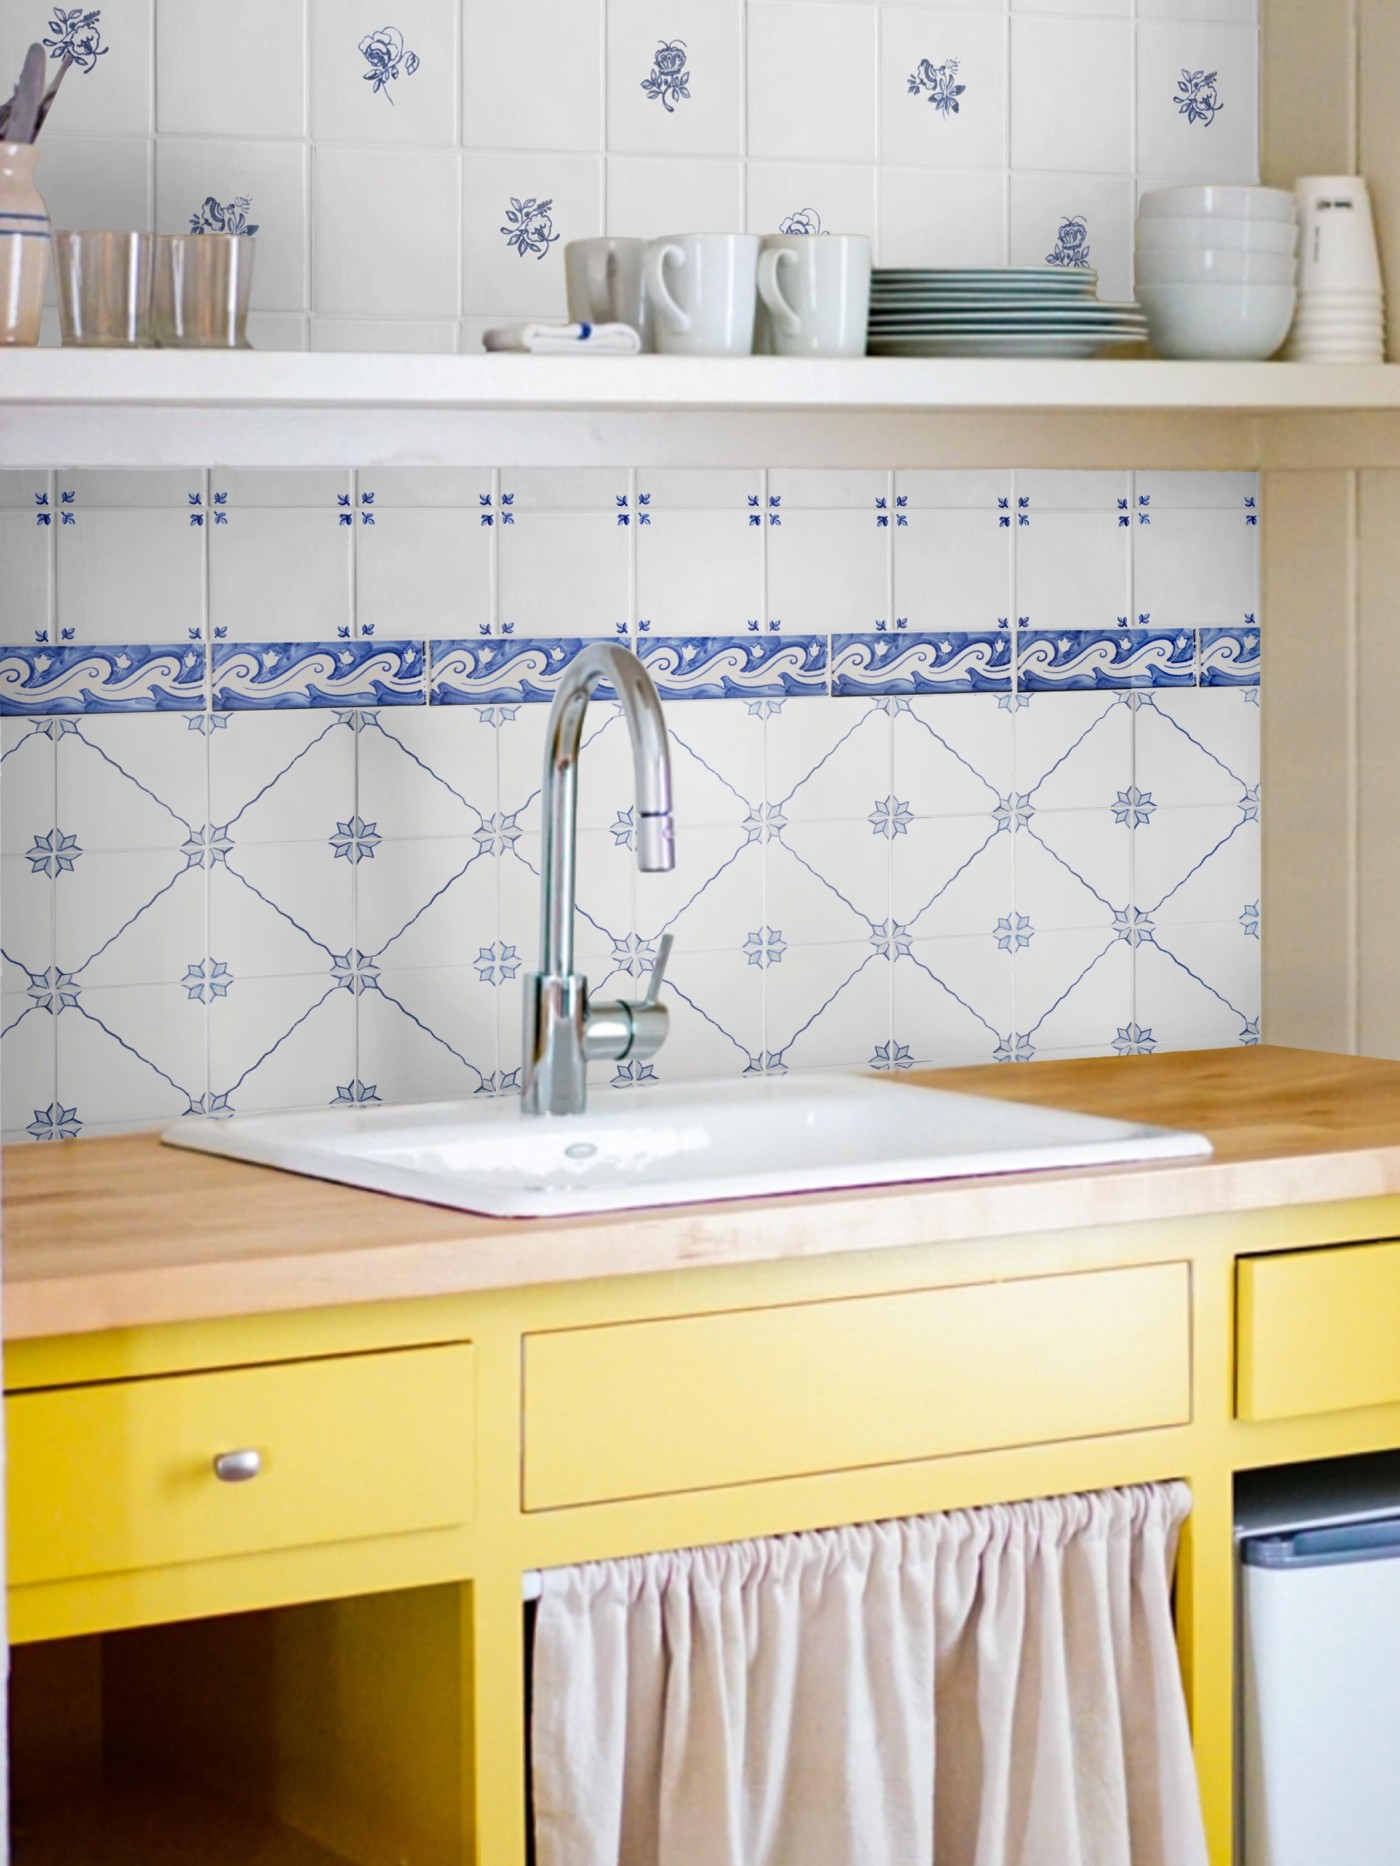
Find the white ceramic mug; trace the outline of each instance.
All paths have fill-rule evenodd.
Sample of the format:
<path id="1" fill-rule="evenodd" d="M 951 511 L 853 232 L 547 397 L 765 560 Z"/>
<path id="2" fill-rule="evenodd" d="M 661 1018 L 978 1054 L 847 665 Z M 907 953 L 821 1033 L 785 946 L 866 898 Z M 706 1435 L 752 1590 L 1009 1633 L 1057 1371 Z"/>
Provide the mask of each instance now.
<path id="1" fill-rule="evenodd" d="M 1369 194 L 1365 180 L 1354 176 L 1301 177 L 1296 185 L 1302 231 L 1299 282 L 1303 295 L 1362 291 L 1380 293 L 1382 278 Z"/>
<path id="2" fill-rule="evenodd" d="M 778 355 L 862 357 L 866 352 L 871 288 L 871 247 L 866 236 L 776 235 L 764 237 L 757 272 L 757 289 L 766 312 L 767 348 Z"/>
<path id="3" fill-rule="evenodd" d="M 638 238 L 599 237 L 572 241 L 564 249 L 568 313 L 572 321 L 590 324 L 620 322 L 638 330 L 644 352 L 652 348 L 652 319 L 643 274 L 647 242 Z"/>
<path id="4" fill-rule="evenodd" d="M 691 233 L 655 240 L 648 246 L 644 266 L 646 289 L 652 309 L 655 348 L 662 353 L 693 355 L 749 355 L 753 350 L 759 241 L 756 235 L 721 233 Z"/>

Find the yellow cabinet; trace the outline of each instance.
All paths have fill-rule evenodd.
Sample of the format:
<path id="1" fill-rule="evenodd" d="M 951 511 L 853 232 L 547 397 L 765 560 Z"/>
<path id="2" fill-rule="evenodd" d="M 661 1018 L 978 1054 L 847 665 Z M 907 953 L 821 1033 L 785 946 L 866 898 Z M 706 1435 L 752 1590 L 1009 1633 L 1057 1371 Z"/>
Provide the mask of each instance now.
<path id="1" fill-rule="evenodd" d="M 524 1342 L 525 1508 L 539 1510 L 1188 1423 L 1190 1416 L 1190 1272 L 1186 1263 L 1169 1264 L 533 1334 Z"/>
<path id="2" fill-rule="evenodd" d="M 473 1496 L 473 1349 L 456 1344 L 15 1394 L 6 1400 L 10 1521 L 9 1579 L 15 1586 L 454 1525 L 471 1517 Z"/>
<path id="3" fill-rule="evenodd" d="M 1268 1420 L 1400 1402 L 1400 1242 L 1380 1242 L 1241 1258 L 1237 1266 L 1237 1415 L 1244 1420 Z"/>

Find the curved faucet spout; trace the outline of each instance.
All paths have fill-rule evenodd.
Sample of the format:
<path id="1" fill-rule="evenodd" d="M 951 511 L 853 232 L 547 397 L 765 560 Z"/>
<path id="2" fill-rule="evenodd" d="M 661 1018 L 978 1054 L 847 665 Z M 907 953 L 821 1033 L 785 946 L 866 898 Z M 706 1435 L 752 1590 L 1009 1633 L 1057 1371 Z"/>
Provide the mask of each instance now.
<path id="1" fill-rule="evenodd" d="M 635 771 L 635 820 L 638 867 L 645 872 L 666 871 L 675 866 L 669 745 L 659 697 L 648 673 L 633 653 L 610 642 L 589 646 L 572 662 L 562 680 L 549 718 L 542 785 L 541 951 L 539 971 L 526 980 L 523 1098 L 527 1113 L 579 1113 L 584 1105 L 586 1061 L 590 1055 L 631 1056 L 654 1053 L 665 1033 L 665 1013 L 652 996 L 642 1005 L 589 1006 L 585 981 L 575 973 L 574 936 L 577 869 L 577 777 L 584 719 L 590 699 L 600 683 L 610 682 L 621 704 L 632 742 Z"/>

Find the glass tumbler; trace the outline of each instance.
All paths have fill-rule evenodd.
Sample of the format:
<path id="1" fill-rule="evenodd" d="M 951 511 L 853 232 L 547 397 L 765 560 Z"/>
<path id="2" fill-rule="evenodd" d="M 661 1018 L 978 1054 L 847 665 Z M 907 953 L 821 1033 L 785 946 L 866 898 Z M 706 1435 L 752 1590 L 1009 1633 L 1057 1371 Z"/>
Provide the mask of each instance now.
<path id="1" fill-rule="evenodd" d="M 54 235 L 57 292 L 63 345 L 81 347 L 142 347 L 152 344 L 152 244 L 145 233 L 102 231 L 57 231 Z"/>
<path id="2" fill-rule="evenodd" d="M 163 348 L 249 348 L 246 329 L 255 252 L 255 240 L 243 234 L 158 235 L 155 244 L 154 310 L 155 340 Z"/>

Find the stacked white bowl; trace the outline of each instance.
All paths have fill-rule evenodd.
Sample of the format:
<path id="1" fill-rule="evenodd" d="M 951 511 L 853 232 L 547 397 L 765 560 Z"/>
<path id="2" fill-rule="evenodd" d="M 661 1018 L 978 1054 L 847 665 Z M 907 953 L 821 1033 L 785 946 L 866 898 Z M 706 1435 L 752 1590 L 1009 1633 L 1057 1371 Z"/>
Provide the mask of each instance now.
<path id="1" fill-rule="evenodd" d="M 1163 358 L 1261 360 L 1276 354 L 1288 333 L 1297 303 L 1297 251 L 1299 235 L 1295 197 L 1290 191 L 1240 186 L 1176 186 L 1143 193 L 1136 228 L 1136 294 L 1148 315 L 1152 346 Z"/>
<path id="2" fill-rule="evenodd" d="M 1367 183 L 1359 177 L 1304 177 L 1295 184 L 1302 230 L 1299 305 L 1288 348 L 1289 359 L 1304 362 L 1377 364 L 1385 360 L 1383 285 Z"/>

